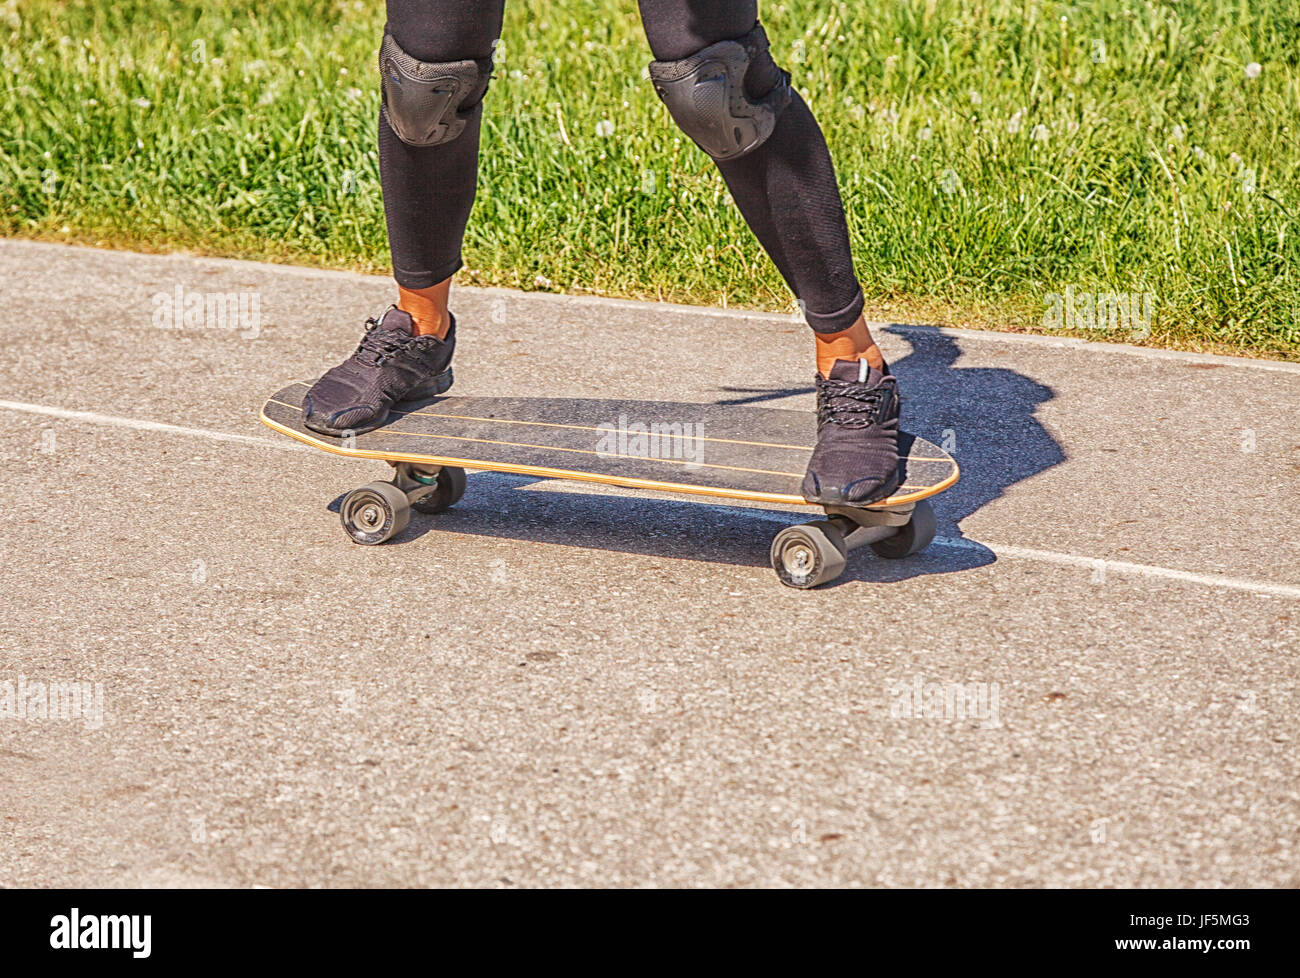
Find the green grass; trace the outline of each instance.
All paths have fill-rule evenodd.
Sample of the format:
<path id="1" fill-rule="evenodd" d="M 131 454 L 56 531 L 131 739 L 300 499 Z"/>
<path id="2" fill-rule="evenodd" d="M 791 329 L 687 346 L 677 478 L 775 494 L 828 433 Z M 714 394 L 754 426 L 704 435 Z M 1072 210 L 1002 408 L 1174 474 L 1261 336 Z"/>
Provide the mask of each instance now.
<path id="1" fill-rule="evenodd" d="M 761 6 L 775 52 L 824 125 L 846 201 L 857 268 L 875 315 L 1040 330 L 1050 293 L 1128 291 L 1155 295 L 1151 344 L 1300 358 L 1300 11 L 1294 0 L 1100 0 L 1068 4 L 1030 0 L 893 0 L 876 4 L 794 0 Z M 0 82 L 0 228 L 6 234 L 380 270 L 388 263 L 374 142 L 378 89 L 374 58 L 383 17 L 381 0 L 304 0 L 295 4 L 177 0 L 0 1 L 4 72 Z M 790 310 L 793 299 L 732 206 L 711 162 L 678 133 L 641 74 L 649 57 L 632 0 L 515 0 L 510 6 L 485 124 L 479 197 L 466 242 L 466 281 Z"/>

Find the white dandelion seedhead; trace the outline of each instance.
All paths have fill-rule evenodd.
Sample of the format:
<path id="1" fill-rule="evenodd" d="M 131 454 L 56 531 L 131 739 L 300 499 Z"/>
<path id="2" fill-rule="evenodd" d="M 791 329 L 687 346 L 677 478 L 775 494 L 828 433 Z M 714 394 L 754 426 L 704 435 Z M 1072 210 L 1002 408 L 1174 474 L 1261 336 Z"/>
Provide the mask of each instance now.
<path id="1" fill-rule="evenodd" d="M 1245 74 L 1248 79 L 1254 79 L 1259 77 L 1262 72 L 1262 66 L 1257 62 L 1251 62 L 1245 66 Z"/>
<path id="2" fill-rule="evenodd" d="M 615 127 L 613 122 L 608 119 L 602 119 L 596 125 L 595 129 L 597 137 L 604 138 L 608 138 L 614 133 Z"/>

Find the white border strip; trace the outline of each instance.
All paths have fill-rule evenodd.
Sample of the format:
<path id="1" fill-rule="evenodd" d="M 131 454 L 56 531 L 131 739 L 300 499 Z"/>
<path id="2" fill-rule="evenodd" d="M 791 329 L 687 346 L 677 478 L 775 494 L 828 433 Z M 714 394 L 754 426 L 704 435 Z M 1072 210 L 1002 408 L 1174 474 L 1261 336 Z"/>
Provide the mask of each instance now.
<path id="1" fill-rule="evenodd" d="M 1084 569 L 1094 572 L 1124 574 L 1166 579 L 1207 586 L 1245 591 L 1262 594 L 1300 599 L 1300 587 L 1210 574 L 1201 574 L 1150 565 L 1081 556 L 1018 546 L 978 542 L 960 538 L 937 537 L 932 545 L 952 549 L 976 551 L 986 549 L 1001 557 L 1028 559 Z"/>
<path id="2" fill-rule="evenodd" d="M 0 400 L 0 409 L 107 426 L 122 427 L 138 430 L 184 435 L 218 441 L 243 443 L 285 450 L 299 451 L 308 450 L 307 446 L 287 440 L 283 441 L 247 435 L 229 433 L 157 422 L 107 415 L 94 412 L 69 410 L 15 401 Z"/>

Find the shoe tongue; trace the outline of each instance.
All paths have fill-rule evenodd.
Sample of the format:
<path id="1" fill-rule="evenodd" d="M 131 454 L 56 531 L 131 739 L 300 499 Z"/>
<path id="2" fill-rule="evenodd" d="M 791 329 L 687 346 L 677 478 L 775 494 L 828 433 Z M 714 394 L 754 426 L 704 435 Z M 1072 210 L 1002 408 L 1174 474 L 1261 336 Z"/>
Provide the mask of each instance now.
<path id="1" fill-rule="evenodd" d="M 379 319 L 377 328 L 400 332 L 406 335 L 414 335 L 414 325 L 413 318 L 406 312 L 395 306 L 390 306 Z"/>
<path id="2" fill-rule="evenodd" d="M 847 360 L 837 359 L 832 368 L 828 379 L 853 382 L 863 382 L 870 387 L 878 385 L 883 377 L 882 371 L 869 367 L 866 360 Z"/>

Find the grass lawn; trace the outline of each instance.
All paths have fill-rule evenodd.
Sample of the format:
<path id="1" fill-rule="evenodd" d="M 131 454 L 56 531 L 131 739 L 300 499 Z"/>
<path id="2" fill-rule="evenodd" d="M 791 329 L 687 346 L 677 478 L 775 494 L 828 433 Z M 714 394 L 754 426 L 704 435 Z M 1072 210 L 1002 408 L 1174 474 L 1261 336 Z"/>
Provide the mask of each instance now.
<path id="1" fill-rule="evenodd" d="M 792 1 L 760 5 L 777 56 L 824 125 L 845 199 L 859 273 L 875 318 L 1061 332 L 1157 345 L 1300 359 L 1300 5 L 1294 0 L 1099 0 L 1070 4 L 1032 0 L 894 0 L 877 3 Z M 313 0 L 271 4 L 234 0 L 6 0 L 0 4 L 4 70 L 0 94 L 0 233 L 153 250 L 168 249 L 383 271 L 388 261 L 374 142 L 379 95 L 375 57 L 384 14 L 380 0 Z M 485 121 L 479 196 L 465 245 L 467 282 L 790 310 L 794 301 L 736 212 L 710 160 L 678 132 L 642 74 L 649 57 L 632 0 L 514 0 L 509 7 Z M 1093 295 L 1143 296 L 1151 311 L 1150 332 L 1097 320 Z"/>

